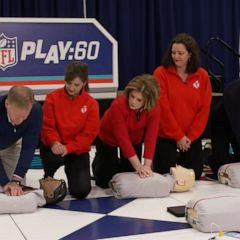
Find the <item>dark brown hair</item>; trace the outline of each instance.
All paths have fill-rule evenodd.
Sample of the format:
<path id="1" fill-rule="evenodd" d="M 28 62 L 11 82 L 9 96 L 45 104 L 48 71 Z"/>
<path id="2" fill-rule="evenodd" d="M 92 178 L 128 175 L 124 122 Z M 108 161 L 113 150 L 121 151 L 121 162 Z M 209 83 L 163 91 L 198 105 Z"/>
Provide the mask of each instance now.
<path id="1" fill-rule="evenodd" d="M 185 33 L 180 33 L 173 38 L 169 44 L 161 63 L 164 67 L 164 68 L 168 68 L 169 66 L 174 65 L 174 63 L 172 59 L 172 45 L 175 43 L 179 43 L 184 45 L 189 53 L 191 53 L 191 56 L 189 60 L 187 65 L 186 72 L 191 73 L 196 72 L 200 65 L 199 47 L 195 39 L 191 36 Z"/>
<path id="2" fill-rule="evenodd" d="M 85 63 L 80 61 L 76 61 L 71 63 L 67 66 L 65 73 L 65 80 L 68 84 L 69 83 L 77 77 L 79 77 L 84 84 L 85 86 L 85 90 L 87 91 L 89 90 L 88 81 L 88 65 Z"/>

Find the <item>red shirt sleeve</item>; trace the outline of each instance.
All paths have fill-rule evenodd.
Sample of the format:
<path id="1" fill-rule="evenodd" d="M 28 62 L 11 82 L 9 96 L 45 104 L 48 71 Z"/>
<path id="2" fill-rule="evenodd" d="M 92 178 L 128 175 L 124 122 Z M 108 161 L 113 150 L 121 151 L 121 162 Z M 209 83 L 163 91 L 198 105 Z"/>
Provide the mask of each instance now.
<path id="1" fill-rule="evenodd" d="M 160 116 L 159 108 L 159 104 L 157 102 L 157 106 L 150 112 L 149 111 L 147 122 L 144 140 L 144 158 L 153 159 L 153 157 L 155 150 L 155 146 L 158 133 L 159 124 Z"/>
<path id="2" fill-rule="evenodd" d="M 202 79 L 201 84 L 203 85 L 201 88 L 201 103 L 199 107 L 198 111 L 195 116 L 190 127 L 189 128 L 186 133 L 187 137 L 192 141 L 200 137 L 200 136 L 203 132 L 206 126 L 209 117 L 210 107 L 212 97 L 212 93 L 210 81 L 208 75 L 206 71 L 202 69 L 200 73 Z"/>
<path id="3" fill-rule="evenodd" d="M 124 157 L 128 158 L 133 156 L 136 155 L 132 142 L 131 142 L 126 121 L 124 117 L 124 110 L 122 106 L 118 106 L 121 105 L 116 101 L 112 104 L 111 109 L 111 111 L 109 113 L 109 117 L 110 123 L 112 127 L 112 132 L 114 137 L 117 141 L 123 153 Z"/>

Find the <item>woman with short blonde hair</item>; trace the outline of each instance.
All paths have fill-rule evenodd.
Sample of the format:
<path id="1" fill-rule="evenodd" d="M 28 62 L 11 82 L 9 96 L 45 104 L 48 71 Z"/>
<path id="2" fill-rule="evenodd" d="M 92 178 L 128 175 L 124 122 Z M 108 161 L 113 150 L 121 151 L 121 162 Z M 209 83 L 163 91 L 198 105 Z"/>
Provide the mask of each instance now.
<path id="1" fill-rule="evenodd" d="M 144 109 L 148 110 L 148 111 L 154 108 L 156 103 L 156 101 L 159 97 L 160 92 L 158 80 L 154 77 L 151 75 L 145 74 L 134 77 L 130 82 L 129 82 L 125 88 L 124 92 L 126 96 L 127 99 L 129 99 L 129 95 L 132 90 L 134 90 L 142 93 L 144 100 L 145 104 L 144 105 Z"/>
<path id="2" fill-rule="evenodd" d="M 93 171 L 97 185 L 103 188 L 107 188 L 110 181 L 114 174 L 121 172 L 131 172 L 136 171 L 140 177 L 147 177 L 153 174 L 151 168 L 157 135 L 159 122 L 159 109 L 158 105 L 159 91 L 159 85 L 157 79 L 151 75 L 145 74 L 134 77 L 125 88 L 124 93 L 116 98 L 110 107 L 105 113 L 101 121 L 99 138 L 97 139 L 96 148 L 96 155 L 93 164 Z M 144 147 L 143 162 L 142 160 L 142 143 L 144 143 Z M 120 149 L 120 154 L 118 154 L 118 149 Z"/>

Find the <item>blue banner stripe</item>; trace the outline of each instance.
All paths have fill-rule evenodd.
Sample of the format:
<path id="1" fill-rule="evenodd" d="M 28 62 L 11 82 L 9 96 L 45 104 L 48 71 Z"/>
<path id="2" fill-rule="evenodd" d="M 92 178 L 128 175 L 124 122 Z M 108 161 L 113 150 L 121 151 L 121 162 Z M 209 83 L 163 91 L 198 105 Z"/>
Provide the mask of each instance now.
<path id="1" fill-rule="evenodd" d="M 34 155 L 33 159 L 32 160 L 30 168 L 33 169 L 42 169 L 43 168 L 42 164 L 42 160 L 40 156 L 38 155 Z"/>

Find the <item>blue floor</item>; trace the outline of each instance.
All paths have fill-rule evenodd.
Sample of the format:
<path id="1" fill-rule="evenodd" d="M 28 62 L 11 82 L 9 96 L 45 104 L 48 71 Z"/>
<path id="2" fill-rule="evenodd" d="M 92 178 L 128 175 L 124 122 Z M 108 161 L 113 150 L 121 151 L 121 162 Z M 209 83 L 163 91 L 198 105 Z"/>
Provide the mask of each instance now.
<path id="1" fill-rule="evenodd" d="M 97 213 L 106 214 L 102 218 L 64 237 L 61 239 L 70 240 L 82 239 L 86 240 L 101 239 L 112 237 L 117 237 L 129 235 L 143 234 L 150 233 L 166 231 L 185 229 L 190 228 L 190 224 L 176 222 L 153 220 L 135 218 L 114 216 L 109 216 L 108 214 L 117 209 L 122 207 L 135 199 L 121 200 L 117 199 L 113 197 L 102 197 L 100 198 L 95 198 L 79 200 L 66 200 L 56 205 L 47 207 L 47 208 L 52 209 L 93 213 Z"/>

